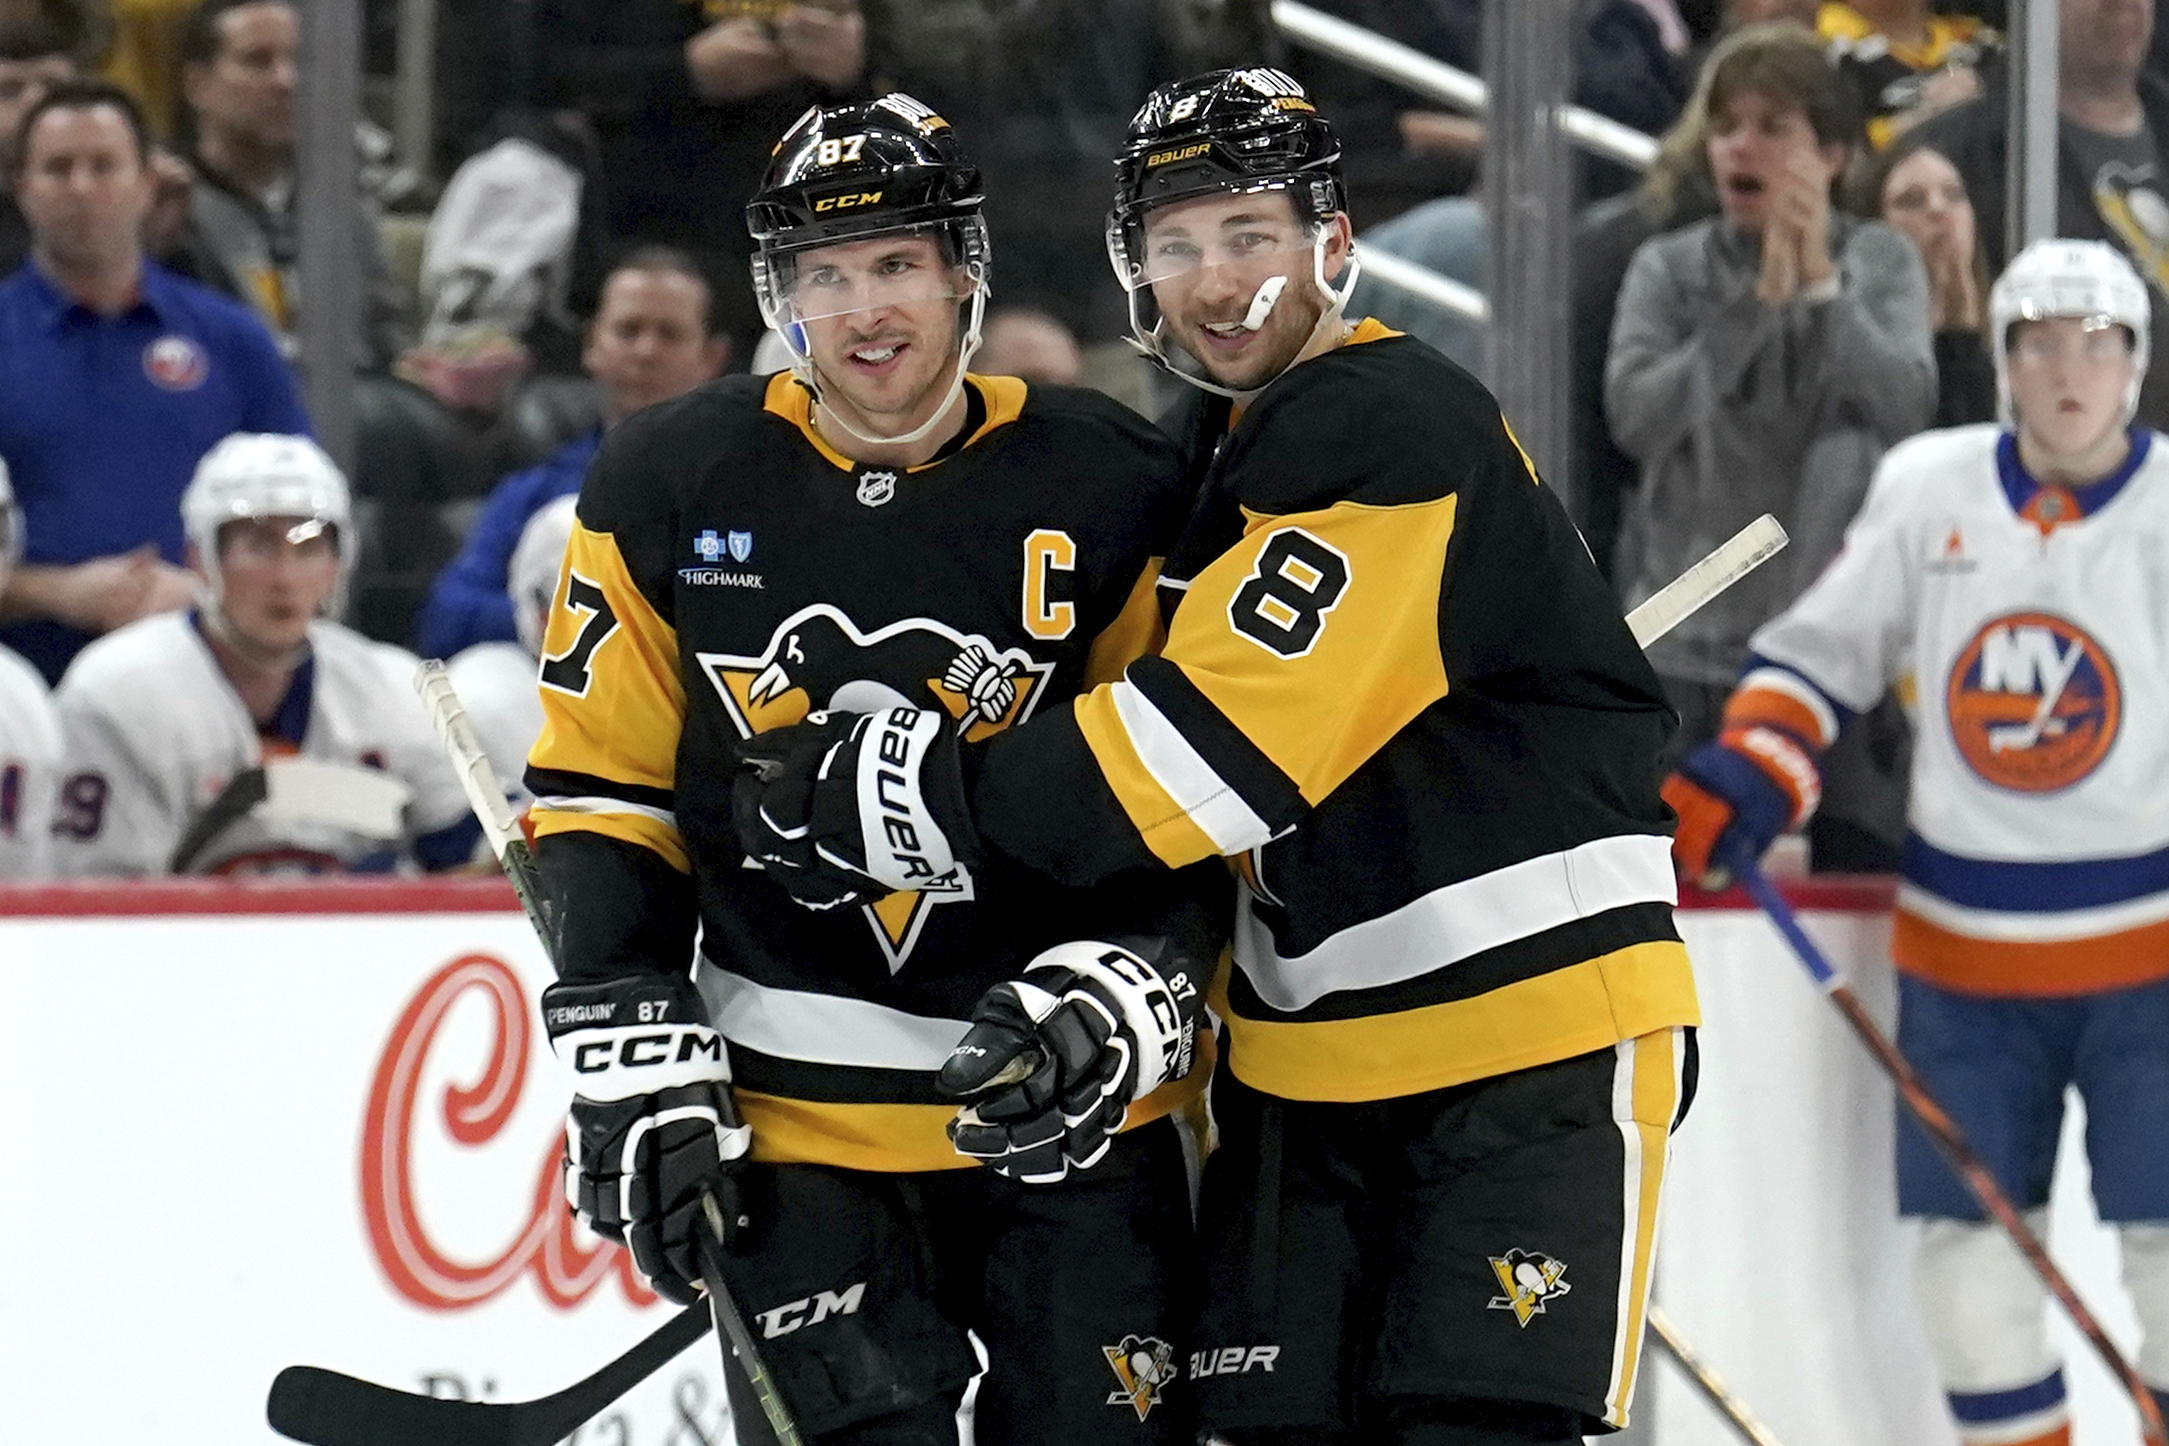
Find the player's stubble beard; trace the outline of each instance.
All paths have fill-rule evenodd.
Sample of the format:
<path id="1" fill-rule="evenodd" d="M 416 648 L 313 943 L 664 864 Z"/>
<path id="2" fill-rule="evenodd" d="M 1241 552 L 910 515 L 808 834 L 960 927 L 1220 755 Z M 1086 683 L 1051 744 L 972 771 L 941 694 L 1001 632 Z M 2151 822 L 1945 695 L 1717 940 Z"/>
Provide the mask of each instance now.
<path id="1" fill-rule="evenodd" d="M 1262 389 L 1294 365 L 1341 342 L 1350 328 L 1336 315 L 1329 320 L 1326 299 L 1319 294 L 1306 249 L 1303 264 L 1285 274 L 1285 287 L 1257 336 L 1232 365 L 1215 355 L 1204 334 L 1206 325 L 1243 320 L 1268 275 L 1230 301 L 1207 306 L 1192 304 L 1167 315 L 1177 346 L 1190 355 L 1211 381 L 1236 392 L 1252 392 Z"/>
<path id="2" fill-rule="evenodd" d="M 864 447 L 852 429 L 877 437 L 905 434 L 922 421 L 919 410 L 948 389 L 960 353 L 961 325 L 953 321 L 941 346 L 933 344 L 929 327 L 903 313 L 899 322 L 865 329 L 853 328 L 845 334 L 831 357 L 815 359 L 823 397 L 810 413 L 816 432 L 847 456 Z M 898 339 L 909 346 L 904 358 L 910 379 L 897 389 L 903 396 L 889 397 L 871 380 L 852 376 L 847 358 L 856 347 Z M 824 425 L 824 411 L 846 425 Z M 838 399 L 847 410 L 836 408 Z"/>

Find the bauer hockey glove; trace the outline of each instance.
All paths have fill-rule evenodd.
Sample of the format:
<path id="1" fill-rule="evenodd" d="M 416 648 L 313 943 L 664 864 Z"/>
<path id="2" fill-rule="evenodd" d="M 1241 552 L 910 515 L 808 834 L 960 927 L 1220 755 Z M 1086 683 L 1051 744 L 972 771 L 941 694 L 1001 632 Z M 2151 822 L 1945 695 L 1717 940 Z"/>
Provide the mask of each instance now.
<path id="1" fill-rule="evenodd" d="M 1003 1174 L 1028 1183 L 1051 1183 L 1099 1161 L 1126 1120 L 1128 1106 L 1166 1081 L 1187 1076 L 1193 1061 L 1200 992 L 1186 971 L 1165 976 L 1136 952 L 1115 944 L 1079 940 L 1044 951 L 1027 967 L 1021 979 L 996 985 L 982 996 L 972 1012 L 972 1025 L 937 1075 L 936 1089 L 966 1103 L 947 1129 L 956 1150 Z"/>
<path id="2" fill-rule="evenodd" d="M 542 1014 L 554 1054 L 573 1072 L 576 1087 L 567 1122 L 566 1192 L 570 1205 L 595 1232 L 628 1247 L 640 1272 L 657 1292 L 682 1304 L 698 1297 L 701 1274 L 695 1234 L 703 1195 L 713 1193 L 729 1230 L 745 1226 L 736 1174 L 748 1154 L 752 1135 L 732 1101 L 723 1039 L 709 1024 L 704 1003 L 689 978 L 654 975 L 591 983 L 557 982 L 542 992 Z"/>
<path id="3" fill-rule="evenodd" d="M 1779 834 L 1811 817 L 1820 799 L 1820 771 L 1809 750 L 1788 732 L 1760 724 L 1724 727 L 1716 739 L 1693 750 L 1663 785 L 1662 796 L 1680 818 L 1672 846 L 1679 875 L 1697 884 L 1715 880 L 1726 859 L 1739 849 L 1758 859 Z"/>
<path id="4" fill-rule="evenodd" d="M 949 883 L 978 860 L 977 838 L 968 816 L 956 730 L 945 713 L 897 706 L 866 714 L 818 711 L 799 724 L 765 732 L 736 745 L 743 770 L 734 784 L 733 819 L 740 846 L 805 907 L 820 910 L 869 902 L 887 894 Z"/>

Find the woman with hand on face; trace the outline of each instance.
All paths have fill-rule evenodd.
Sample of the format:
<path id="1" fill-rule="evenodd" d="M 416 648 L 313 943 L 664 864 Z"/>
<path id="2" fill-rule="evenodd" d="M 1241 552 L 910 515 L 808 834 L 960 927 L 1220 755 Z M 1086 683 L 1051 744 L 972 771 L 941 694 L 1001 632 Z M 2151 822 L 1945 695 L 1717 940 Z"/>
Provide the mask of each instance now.
<path id="1" fill-rule="evenodd" d="M 1930 310 L 1938 375 L 1938 397 L 1934 425 L 1940 428 L 1995 419 L 1996 397 L 1992 360 L 1983 336 L 1986 271 L 1977 246 L 1977 217 L 1956 167 L 1941 151 L 1928 144 L 1900 145 L 1876 157 L 1854 186 L 1855 206 L 1863 213 L 1876 215 L 1909 237 L 1920 254 L 1928 275 Z"/>

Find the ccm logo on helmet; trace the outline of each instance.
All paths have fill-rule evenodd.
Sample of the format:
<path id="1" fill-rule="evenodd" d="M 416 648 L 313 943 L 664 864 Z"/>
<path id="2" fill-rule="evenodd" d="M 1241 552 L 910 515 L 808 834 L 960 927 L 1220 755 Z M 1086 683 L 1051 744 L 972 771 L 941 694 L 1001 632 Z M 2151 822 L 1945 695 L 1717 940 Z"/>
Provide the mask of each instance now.
<path id="1" fill-rule="evenodd" d="M 1146 160 L 1146 167 L 1151 168 L 1186 160 L 1210 152 L 1211 142 L 1198 142 L 1174 149 L 1149 154 Z"/>
<path id="2" fill-rule="evenodd" d="M 812 209 L 817 213 L 852 209 L 878 203 L 882 198 L 884 191 L 852 193 L 818 199 Z"/>
<path id="3" fill-rule="evenodd" d="M 580 1043 L 573 1052 L 573 1068 L 586 1075 L 611 1069 L 613 1052 L 618 1066 L 629 1068 L 688 1062 L 698 1056 L 721 1062 L 722 1044 L 720 1033 L 695 1026 L 679 1030 L 628 1035 L 619 1040 L 598 1040 Z"/>

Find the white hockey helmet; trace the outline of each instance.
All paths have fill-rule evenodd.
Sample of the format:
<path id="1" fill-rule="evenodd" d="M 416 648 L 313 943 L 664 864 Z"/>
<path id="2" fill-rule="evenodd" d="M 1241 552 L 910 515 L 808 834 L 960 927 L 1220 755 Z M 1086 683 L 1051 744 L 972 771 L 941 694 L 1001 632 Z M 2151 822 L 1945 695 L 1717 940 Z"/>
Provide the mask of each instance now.
<path id="1" fill-rule="evenodd" d="M 2146 285 L 2119 249 L 2104 241 L 2051 239 L 2034 242 L 2013 259 L 1993 285 L 1989 299 L 1991 339 L 1997 383 L 2000 421 L 2006 428 L 2016 426 L 2008 369 L 2010 329 L 2019 321 L 2075 316 L 2102 325 L 2116 324 L 2127 328 L 2132 338 L 2133 376 L 2124 396 L 2120 425 L 2128 424 L 2136 412 L 2139 392 L 2149 361 L 2151 301 Z"/>
<path id="2" fill-rule="evenodd" d="M 180 503 L 185 536 L 194 545 L 214 602 L 222 596 L 218 535 L 224 524 L 239 520 L 289 516 L 330 529 L 340 562 L 338 585 L 326 605 L 326 613 L 336 617 L 343 608 L 345 588 L 358 552 L 347 480 L 316 442 L 302 435 L 235 433 L 221 440 L 199 462 Z"/>
<path id="3" fill-rule="evenodd" d="M 539 658 L 566 551 L 575 521 L 576 497 L 569 494 L 549 502 L 533 514 L 523 529 L 509 564 L 507 590 L 513 602 L 515 624 L 520 644 L 532 655 Z"/>
<path id="4" fill-rule="evenodd" d="M 13 570 L 20 562 L 24 546 L 23 518 L 13 491 L 10 475 L 4 458 L 0 458 L 0 592 L 4 592 Z"/>

